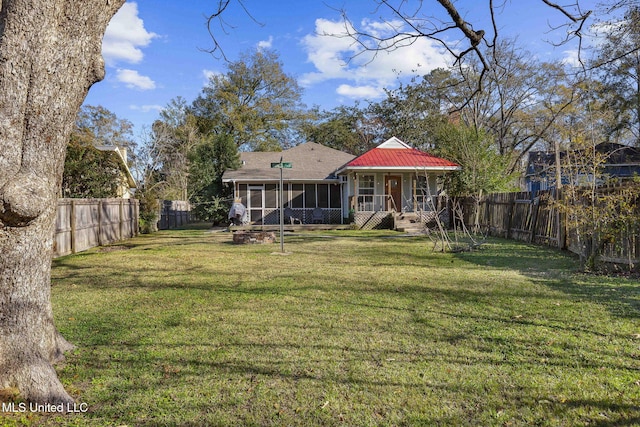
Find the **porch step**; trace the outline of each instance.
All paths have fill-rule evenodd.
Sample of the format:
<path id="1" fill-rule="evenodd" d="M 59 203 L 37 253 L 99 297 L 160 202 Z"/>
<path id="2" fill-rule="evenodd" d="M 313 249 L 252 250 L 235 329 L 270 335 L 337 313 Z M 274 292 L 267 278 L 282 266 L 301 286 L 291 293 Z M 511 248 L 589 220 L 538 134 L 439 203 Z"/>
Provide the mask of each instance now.
<path id="1" fill-rule="evenodd" d="M 395 229 L 398 231 L 408 233 L 417 233 L 422 232 L 424 228 L 422 223 L 418 220 L 418 216 L 413 213 L 402 213 L 396 215 L 395 220 Z"/>

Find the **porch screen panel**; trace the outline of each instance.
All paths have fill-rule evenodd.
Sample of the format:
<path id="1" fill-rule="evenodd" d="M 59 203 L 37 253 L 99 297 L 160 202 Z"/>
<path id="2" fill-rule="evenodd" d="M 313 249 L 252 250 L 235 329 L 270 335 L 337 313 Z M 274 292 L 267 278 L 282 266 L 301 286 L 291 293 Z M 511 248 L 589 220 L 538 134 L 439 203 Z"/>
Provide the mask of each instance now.
<path id="1" fill-rule="evenodd" d="M 318 184 L 317 187 L 317 194 L 318 206 L 322 208 L 329 208 L 329 185 L 325 184 Z"/>
<path id="2" fill-rule="evenodd" d="M 255 209 L 264 207 L 263 206 L 263 196 L 262 191 L 264 189 L 260 186 L 261 187 L 255 186 L 257 187 L 252 187 L 250 193 L 250 201 L 251 209 Z"/>
<path id="3" fill-rule="evenodd" d="M 241 199 L 241 203 L 243 203 L 246 207 L 248 203 L 247 198 L 247 184 L 239 184 L 238 195 Z"/>
<path id="4" fill-rule="evenodd" d="M 265 208 L 278 208 L 278 186 L 274 184 L 265 184 Z"/>
<path id="5" fill-rule="evenodd" d="M 283 203 L 284 207 L 290 207 L 291 199 L 290 188 L 290 184 L 283 184 L 283 193 L 284 191 Z"/>
<path id="6" fill-rule="evenodd" d="M 330 207 L 333 208 L 341 208 L 342 204 L 341 199 L 341 189 L 340 185 L 336 184 L 333 184 L 329 186 L 330 194 Z"/>
<path id="7" fill-rule="evenodd" d="M 291 208 L 304 208 L 304 188 L 303 184 L 292 184 L 292 195 Z"/>
<path id="8" fill-rule="evenodd" d="M 314 184 L 305 184 L 305 207 L 308 208 L 315 208 L 316 206 L 316 185 Z"/>

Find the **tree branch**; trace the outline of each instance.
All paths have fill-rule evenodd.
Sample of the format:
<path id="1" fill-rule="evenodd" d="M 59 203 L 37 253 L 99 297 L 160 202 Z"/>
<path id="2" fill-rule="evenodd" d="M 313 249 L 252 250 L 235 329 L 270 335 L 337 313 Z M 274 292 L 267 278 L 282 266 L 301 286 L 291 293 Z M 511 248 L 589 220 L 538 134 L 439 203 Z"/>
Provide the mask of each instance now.
<path id="1" fill-rule="evenodd" d="M 223 18 L 223 14 L 229 7 L 232 0 L 218 0 L 218 6 L 216 11 L 210 15 L 206 17 L 207 21 L 207 28 L 213 43 L 213 47 L 209 49 L 201 49 L 213 55 L 219 54 L 221 58 L 228 62 L 229 61 L 222 46 L 219 41 L 217 36 L 214 31 L 213 26 L 214 21 L 217 21 L 220 26 L 221 31 L 225 34 L 228 34 L 227 28 L 235 29 L 235 27 L 227 22 Z M 244 0 L 235 0 L 240 6 L 246 15 L 253 21 L 262 27 L 264 25 L 254 18 L 244 3 Z"/>

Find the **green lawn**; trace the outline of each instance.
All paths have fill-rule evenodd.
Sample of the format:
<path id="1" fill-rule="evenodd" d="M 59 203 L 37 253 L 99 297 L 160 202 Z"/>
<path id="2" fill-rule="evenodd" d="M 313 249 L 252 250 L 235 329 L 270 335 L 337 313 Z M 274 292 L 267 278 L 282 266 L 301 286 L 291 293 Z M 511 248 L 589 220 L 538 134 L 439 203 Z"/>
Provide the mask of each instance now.
<path id="1" fill-rule="evenodd" d="M 214 233 L 198 228 L 138 237 L 123 244 L 58 259 L 53 267 L 53 301 L 57 325 L 65 337 L 78 347 L 58 369 L 61 380 L 79 402 L 86 402 L 89 412 L 67 416 L 19 414 L 3 419 L 8 425 L 135 426 L 204 425 L 307 426 L 430 425 L 473 426 L 619 426 L 640 425 L 640 286 L 637 281 L 576 274 L 577 262 L 562 252 L 495 239 L 473 253 L 447 254 L 434 252 L 427 237 L 403 237 L 395 232 L 318 232 L 288 236 L 285 249 L 293 253 L 288 256 L 273 255 L 280 245 L 232 245 L 230 233 Z"/>

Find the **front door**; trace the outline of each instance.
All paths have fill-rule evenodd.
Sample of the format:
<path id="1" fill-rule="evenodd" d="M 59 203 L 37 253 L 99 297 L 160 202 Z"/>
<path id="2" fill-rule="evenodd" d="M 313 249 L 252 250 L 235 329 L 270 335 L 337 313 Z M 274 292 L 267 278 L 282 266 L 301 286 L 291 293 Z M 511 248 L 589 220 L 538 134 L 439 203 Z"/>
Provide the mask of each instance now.
<path id="1" fill-rule="evenodd" d="M 388 197 L 387 198 L 387 211 L 401 211 L 402 205 L 402 189 L 401 185 L 402 181 L 402 176 L 385 176 L 385 193 Z"/>

